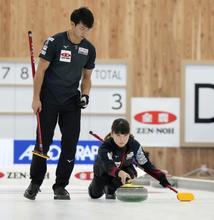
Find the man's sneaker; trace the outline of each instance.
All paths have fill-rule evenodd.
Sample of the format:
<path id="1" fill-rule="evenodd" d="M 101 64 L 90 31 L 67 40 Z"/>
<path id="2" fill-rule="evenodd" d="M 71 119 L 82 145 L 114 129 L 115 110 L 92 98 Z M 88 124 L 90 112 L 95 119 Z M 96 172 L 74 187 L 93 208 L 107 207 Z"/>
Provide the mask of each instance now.
<path id="1" fill-rule="evenodd" d="M 56 188 L 54 191 L 54 199 L 57 200 L 70 200 L 70 195 L 68 191 L 63 187 L 58 187 L 60 188 Z"/>
<path id="2" fill-rule="evenodd" d="M 105 197 L 107 199 L 112 199 L 112 200 L 116 199 L 116 194 L 114 193 L 112 194 L 106 194 Z"/>
<path id="3" fill-rule="evenodd" d="M 24 197 L 31 200 L 35 200 L 37 193 L 41 191 L 40 190 L 39 185 L 32 183 L 30 183 L 30 184 L 26 190 L 24 194 Z"/>

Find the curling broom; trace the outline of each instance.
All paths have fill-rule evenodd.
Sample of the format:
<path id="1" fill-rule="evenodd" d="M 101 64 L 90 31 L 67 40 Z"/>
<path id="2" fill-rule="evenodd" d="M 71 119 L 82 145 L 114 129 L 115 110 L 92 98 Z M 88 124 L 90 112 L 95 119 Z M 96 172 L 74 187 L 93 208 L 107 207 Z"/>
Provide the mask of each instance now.
<path id="1" fill-rule="evenodd" d="M 37 121 L 37 126 L 38 138 L 39 146 L 39 150 L 33 150 L 32 154 L 46 159 L 49 159 L 49 156 L 43 152 L 42 135 L 41 131 L 40 116 L 39 112 L 36 113 Z M 33 79 L 35 75 L 35 64 L 33 50 L 32 31 L 28 31 L 29 46 L 30 52 L 31 61 L 32 73 Z"/>

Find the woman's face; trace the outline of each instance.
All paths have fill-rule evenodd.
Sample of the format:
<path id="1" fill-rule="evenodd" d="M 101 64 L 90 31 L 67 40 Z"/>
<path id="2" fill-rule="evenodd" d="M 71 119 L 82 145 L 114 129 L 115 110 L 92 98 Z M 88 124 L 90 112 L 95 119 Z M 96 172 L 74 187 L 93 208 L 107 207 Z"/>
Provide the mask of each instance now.
<path id="1" fill-rule="evenodd" d="M 126 145 L 129 139 L 130 134 L 119 134 L 121 133 L 117 134 L 113 132 L 111 135 L 113 139 L 117 146 L 122 148 L 123 147 Z"/>

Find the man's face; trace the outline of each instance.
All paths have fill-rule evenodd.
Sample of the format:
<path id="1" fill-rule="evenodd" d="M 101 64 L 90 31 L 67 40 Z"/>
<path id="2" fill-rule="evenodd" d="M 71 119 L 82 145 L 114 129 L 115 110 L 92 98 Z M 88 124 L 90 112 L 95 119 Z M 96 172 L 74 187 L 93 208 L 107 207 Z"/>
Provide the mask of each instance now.
<path id="1" fill-rule="evenodd" d="M 114 141 L 117 145 L 117 146 L 122 148 L 123 147 L 126 145 L 129 139 L 130 134 L 117 134 L 113 132 L 111 135 Z"/>
<path id="2" fill-rule="evenodd" d="M 90 29 L 80 22 L 80 23 L 76 25 L 72 22 L 72 25 L 74 33 L 78 39 L 79 38 L 81 40 L 85 38 L 86 38 L 87 35 Z"/>

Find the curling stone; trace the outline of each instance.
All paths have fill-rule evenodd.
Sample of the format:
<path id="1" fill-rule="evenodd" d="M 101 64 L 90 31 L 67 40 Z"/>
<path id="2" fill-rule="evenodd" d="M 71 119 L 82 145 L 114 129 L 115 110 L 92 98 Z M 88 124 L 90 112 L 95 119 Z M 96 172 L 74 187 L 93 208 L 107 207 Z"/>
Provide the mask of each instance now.
<path id="1" fill-rule="evenodd" d="M 144 187 L 141 185 L 128 184 L 124 184 L 124 185 L 118 188 L 116 192 L 117 199 L 122 201 L 129 202 L 139 202 L 147 199 L 148 197 L 148 190 Z"/>

